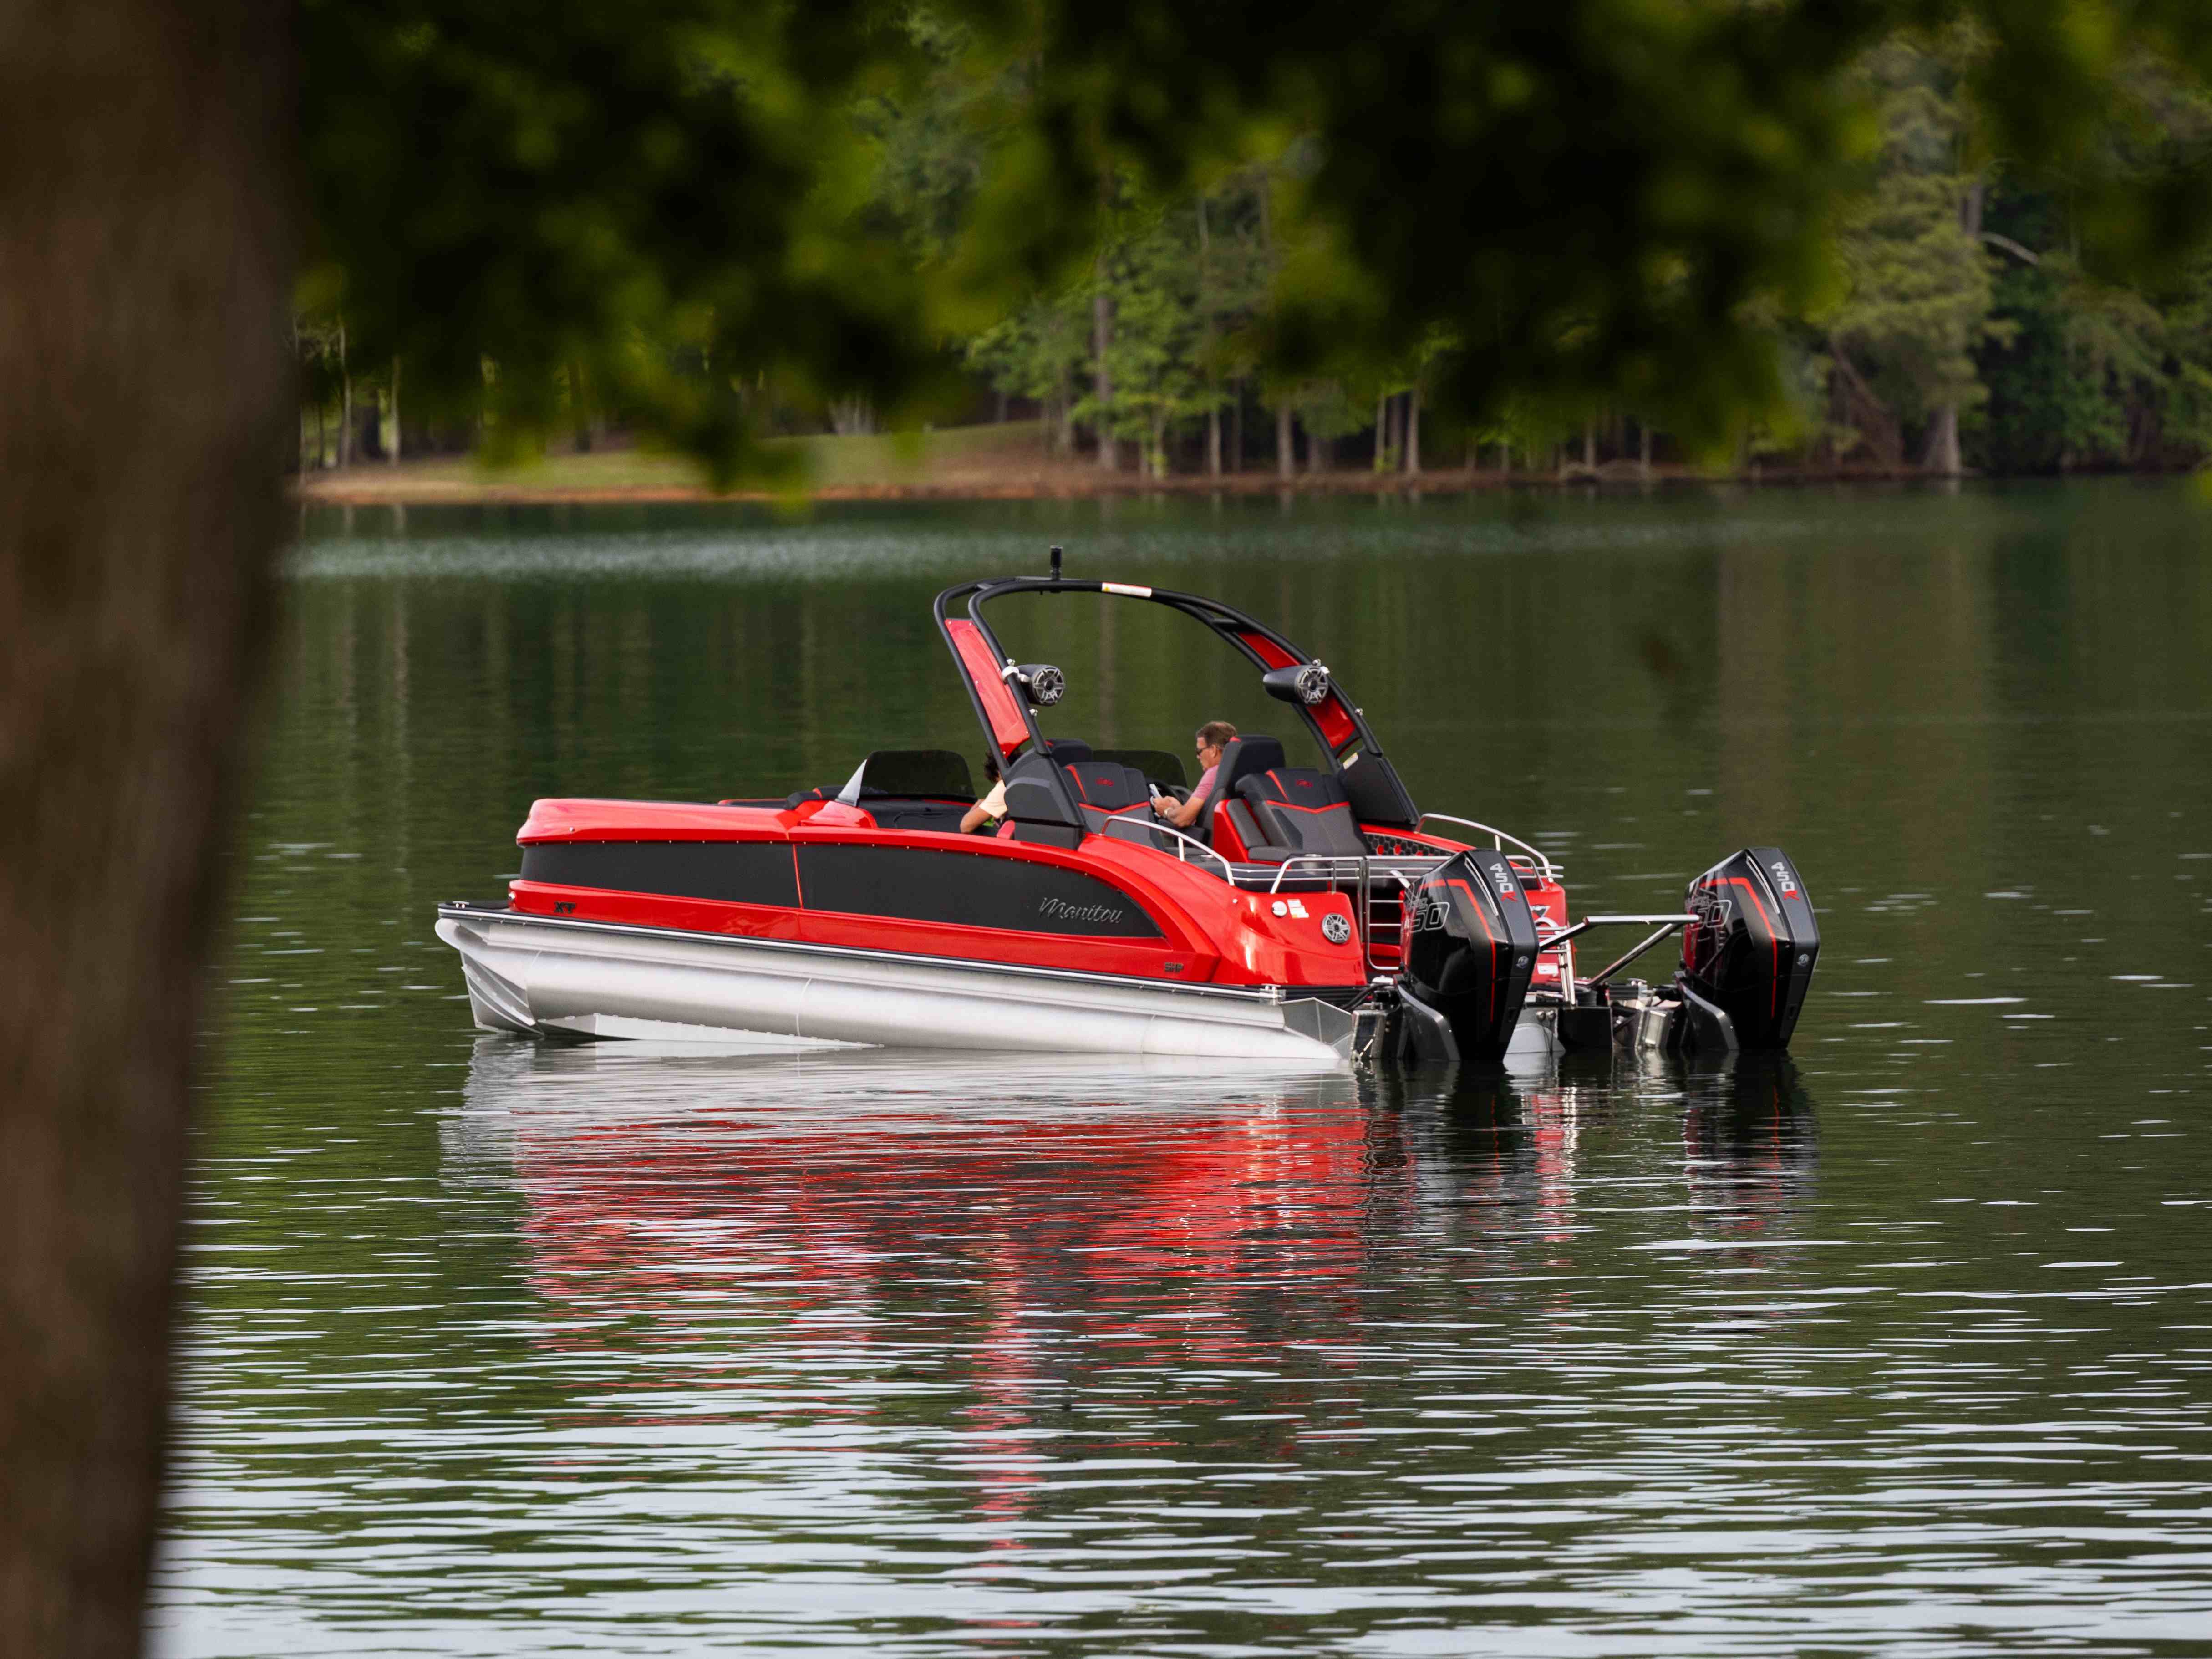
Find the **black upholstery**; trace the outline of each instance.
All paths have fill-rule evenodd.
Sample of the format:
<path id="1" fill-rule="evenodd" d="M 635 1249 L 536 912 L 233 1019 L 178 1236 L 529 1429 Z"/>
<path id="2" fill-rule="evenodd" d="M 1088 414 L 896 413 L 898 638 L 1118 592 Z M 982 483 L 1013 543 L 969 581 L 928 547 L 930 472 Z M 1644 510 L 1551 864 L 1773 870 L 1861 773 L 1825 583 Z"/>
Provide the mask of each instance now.
<path id="1" fill-rule="evenodd" d="M 1224 749 L 1214 789 L 1218 800 L 1236 796 L 1238 784 L 1247 778 L 1287 765 L 1282 744 L 1273 737 L 1254 733 L 1237 737 Z"/>
<path id="2" fill-rule="evenodd" d="M 1345 790 L 1334 776 L 1310 769 L 1278 766 L 1241 779 L 1235 787 L 1236 796 L 1249 807 L 1267 845 L 1291 848 L 1300 854 L 1361 857 L 1370 851 L 1352 814 Z"/>
<path id="3" fill-rule="evenodd" d="M 1091 759 L 1115 762 L 1136 768 L 1151 781 L 1168 789 L 1187 787 L 1190 781 L 1182 763 L 1171 752 L 1144 749 L 1102 749 L 1093 751 Z"/>
<path id="4" fill-rule="evenodd" d="M 1150 790 L 1146 776 L 1134 767 L 1115 762 L 1093 759 L 1062 767 L 1090 831 L 1107 834 L 1107 820 L 1117 817 L 1148 826 L 1154 822 L 1150 808 Z M 1145 835 L 1127 827 L 1113 832 L 1118 836 L 1144 844 L 1161 845 L 1165 837 Z"/>
<path id="5" fill-rule="evenodd" d="M 1280 743 L 1272 737 L 1254 733 L 1234 738 L 1221 753 L 1212 796 L 1188 832 L 1201 840 L 1211 842 L 1213 817 L 1222 803 L 1236 798 L 1236 786 L 1242 779 L 1286 763 Z"/>
<path id="6" fill-rule="evenodd" d="M 1117 763 L 1093 759 L 1062 765 L 1079 804 L 1109 811 L 1149 805 L 1149 792 L 1145 775 L 1133 767 Z"/>
<path id="7" fill-rule="evenodd" d="M 1252 862 L 1280 864 L 1296 854 L 1296 848 L 1271 844 L 1259 828 L 1249 806 L 1242 800 L 1233 798 L 1221 804 L 1219 811 L 1233 828 L 1244 849 L 1244 858 Z"/>
<path id="8" fill-rule="evenodd" d="M 966 807 L 962 805 L 940 800 L 889 798 L 866 799 L 862 805 L 881 828 L 928 830 L 957 834 Z"/>
<path id="9" fill-rule="evenodd" d="M 1054 761 L 1064 764 L 1092 759 L 1091 747 L 1086 741 L 1073 738 L 1044 739 L 1044 750 Z"/>

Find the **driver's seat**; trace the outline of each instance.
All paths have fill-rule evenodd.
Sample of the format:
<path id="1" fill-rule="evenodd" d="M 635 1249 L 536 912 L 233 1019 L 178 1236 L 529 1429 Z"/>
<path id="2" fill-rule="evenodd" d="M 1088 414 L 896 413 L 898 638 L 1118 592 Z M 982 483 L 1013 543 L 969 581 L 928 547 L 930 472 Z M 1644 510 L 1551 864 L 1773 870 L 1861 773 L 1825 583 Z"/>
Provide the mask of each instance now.
<path id="1" fill-rule="evenodd" d="M 1237 785 L 1247 778 L 1261 775 L 1272 768 L 1279 769 L 1286 763 L 1281 743 L 1271 736 L 1250 732 L 1233 738 L 1222 752 L 1211 799 L 1203 811 L 1187 833 L 1210 844 L 1212 839 L 1213 822 L 1218 813 L 1238 799 Z"/>

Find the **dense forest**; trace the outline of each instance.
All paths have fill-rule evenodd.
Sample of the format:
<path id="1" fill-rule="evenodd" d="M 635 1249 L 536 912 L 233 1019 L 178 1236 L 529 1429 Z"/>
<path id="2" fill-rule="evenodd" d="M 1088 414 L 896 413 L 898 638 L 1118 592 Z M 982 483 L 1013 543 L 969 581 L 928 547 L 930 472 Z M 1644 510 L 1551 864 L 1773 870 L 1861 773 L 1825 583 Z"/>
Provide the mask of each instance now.
<path id="1" fill-rule="evenodd" d="M 1513 393 L 1481 410 L 1452 398 L 1460 333 L 1439 325 L 1392 356 L 1325 337 L 1285 352 L 1280 301 L 1347 279 L 1330 268 L 1329 229 L 1300 210 L 1321 141 L 1291 131 L 1265 158 L 1215 168 L 1200 189 L 1167 198 L 1109 167 L 1102 173 L 1093 239 L 1081 266 L 937 328 L 941 373 L 924 416 L 946 424 L 1014 418 L 1036 422 L 1042 453 L 1147 475 L 1517 469 L 1565 477 L 1636 475 L 1672 462 L 1755 471 L 2001 473 L 2189 468 L 2212 453 L 2212 258 L 2171 262 L 2122 281 L 2083 252 L 2082 207 L 2062 179 L 2019 177 L 1992 146 L 1973 91 L 1974 33 L 1898 33 L 1856 56 L 1836 91 L 1862 123 L 1849 185 L 1832 203 L 1820 240 L 1826 269 L 1808 290 L 1757 307 L 1779 393 L 1733 421 L 1723 437 L 1670 431 L 1666 398 Z M 843 111 L 868 176 L 854 211 L 879 257 L 927 270 L 956 269 L 974 232 L 996 137 L 977 111 L 1006 93 L 976 71 L 963 27 L 915 12 L 902 24 L 923 71 L 859 98 Z M 406 404 L 405 360 L 349 353 L 345 307 L 304 302 L 296 325 L 306 392 L 301 466 L 501 446 L 489 404 L 446 397 Z M 2080 164 L 2084 179 L 2142 177 L 2199 156 L 2212 130 L 2212 106 L 2197 89 L 2144 65 L 2128 119 L 2102 126 Z M 873 432 L 886 418 L 865 389 L 838 396 L 696 352 L 663 349 L 663 371 L 699 380 L 728 380 L 763 433 Z M 556 363 L 538 417 L 515 428 L 525 447 L 619 442 L 627 421 L 623 394 L 577 360 Z"/>

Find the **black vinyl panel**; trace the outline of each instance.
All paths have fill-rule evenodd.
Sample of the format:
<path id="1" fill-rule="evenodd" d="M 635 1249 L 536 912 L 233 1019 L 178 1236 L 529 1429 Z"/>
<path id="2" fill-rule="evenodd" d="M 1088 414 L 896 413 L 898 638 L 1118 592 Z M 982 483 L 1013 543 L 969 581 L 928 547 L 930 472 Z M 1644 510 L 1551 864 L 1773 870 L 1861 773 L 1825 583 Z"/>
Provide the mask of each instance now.
<path id="1" fill-rule="evenodd" d="M 684 897 L 796 908 L 799 896 L 790 844 L 781 842 L 587 842 L 535 844 L 524 848 L 520 876 L 528 881 Z"/>
<path id="2" fill-rule="evenodd" d="M 1109 884 L 1078 872 L 1003 855 L 909 848 L 828 845 L 800 847 L 799 866 L 807 908 L 1051 934 L 1141 939 L 1159 938 L 1159 930 L 1133 899 Z"/>

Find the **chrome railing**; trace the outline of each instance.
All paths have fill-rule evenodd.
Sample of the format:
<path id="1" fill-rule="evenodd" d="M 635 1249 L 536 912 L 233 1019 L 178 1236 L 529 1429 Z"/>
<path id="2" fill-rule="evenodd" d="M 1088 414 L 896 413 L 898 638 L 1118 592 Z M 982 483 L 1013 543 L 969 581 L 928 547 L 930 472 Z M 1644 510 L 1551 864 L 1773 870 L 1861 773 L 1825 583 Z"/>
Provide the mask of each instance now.
<path id="1" fill-rule="evenodd" d="M 1417 834 L 1421 826 L 1432 820 L 1456 824 L 1492 837 L 1494 848 L 1502 851 L 1507 842 L 1519 848 L 1534 860 L 1547 881 L 1556 880 L 1558 873 L 1557 867 L 1540 848 L 1493 826 L 1444 813 L 1427 812 L 1421 815 L 1415 826 Z"/>
<path id="2" fill-rule="evenodd" d="M 1188 848 L 1219 865 L 1224 880 L 1235 886 L 1235 872 L 1231 861 L 1217 850 L 1177 830 L 1162 823 L 1119 816 L 1109 816 L 1097 833 L 1113 835 L 1126 829 L 1129 833 L 1121 837 L 1152 846 L 1153 850 L 1169 851 L 1154 838 L 1160 836 L 1171 836 L 1176 844 L 1173 850 L 1179 862 L 1190 862 L 1184 848 Z"/>

